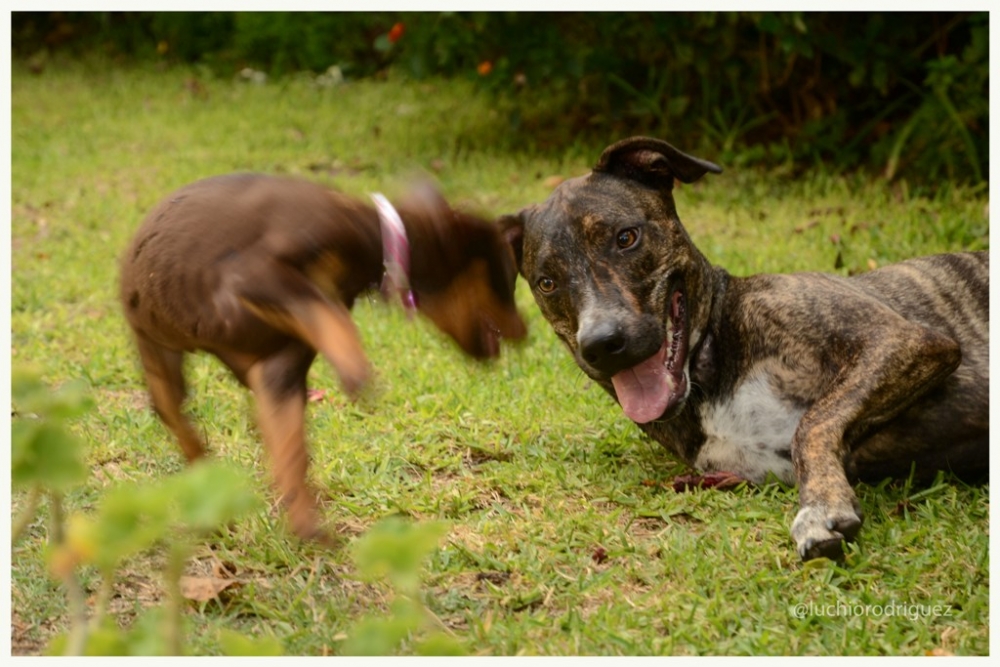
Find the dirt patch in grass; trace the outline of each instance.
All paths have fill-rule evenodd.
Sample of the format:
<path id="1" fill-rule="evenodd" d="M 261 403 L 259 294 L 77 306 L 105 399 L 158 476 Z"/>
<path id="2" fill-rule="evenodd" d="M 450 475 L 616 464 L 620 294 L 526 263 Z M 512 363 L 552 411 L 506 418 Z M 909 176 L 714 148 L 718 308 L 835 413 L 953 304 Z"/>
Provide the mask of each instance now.
<path id="1" fill-rule="evenodd" d="M 26 656 L 41 655 L 47 645 L 49 638 L 57 631 L 61 624 L 61 620 L 53 618 L 36 622 L 23 618 L 16 610 L 12 610 L 11 625 L 11 655 L 16 656 Z"/>

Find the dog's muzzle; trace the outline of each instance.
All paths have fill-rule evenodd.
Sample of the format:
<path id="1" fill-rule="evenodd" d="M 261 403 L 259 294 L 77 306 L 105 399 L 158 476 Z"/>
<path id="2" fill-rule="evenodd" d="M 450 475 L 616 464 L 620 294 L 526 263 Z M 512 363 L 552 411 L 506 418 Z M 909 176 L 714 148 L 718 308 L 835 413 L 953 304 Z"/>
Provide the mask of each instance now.
<path id="1" fill-rule="evenodd" d="M 686 397 L 688 389 L 686 366 L 688 347 L 688 331 L 684 288 L 678 287 L 671 294 L 667 318 L 665 338 L 655 353 L 633 365 L 613 374 L 611 378 L 617 398 L 626 416 L 638 423 L 646 423 L 661 418 Z"/>

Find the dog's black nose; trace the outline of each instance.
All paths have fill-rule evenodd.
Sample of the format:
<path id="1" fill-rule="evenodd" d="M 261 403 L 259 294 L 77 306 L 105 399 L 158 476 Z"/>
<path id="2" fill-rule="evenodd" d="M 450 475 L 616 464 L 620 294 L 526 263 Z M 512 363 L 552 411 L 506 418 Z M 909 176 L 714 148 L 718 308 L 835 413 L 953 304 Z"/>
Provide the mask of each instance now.
<path id="1" fill-rule="evenodd" d="M 603 322 L 589 327 L 585 330 L 578 332 L 577 338 L 581 357 L 588 364 L 598 370 L 607 373 L 612 374 L 626 367 L 628 363 L 626 351 L 627 339 L 624 333 L 615 322 Z"/>

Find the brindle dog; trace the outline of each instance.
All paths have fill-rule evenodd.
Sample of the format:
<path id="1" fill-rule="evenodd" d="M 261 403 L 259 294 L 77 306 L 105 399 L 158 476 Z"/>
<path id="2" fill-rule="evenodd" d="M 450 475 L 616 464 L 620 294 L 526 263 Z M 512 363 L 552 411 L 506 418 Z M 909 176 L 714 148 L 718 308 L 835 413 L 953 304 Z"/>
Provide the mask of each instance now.
<path id="1" fill-rule="evenodd" d="M 842 539 L 854 539 L 863 516 L 849 480 L 931 475 L 943 469 L 971 479 L 988 474 L 988 254 L 984 252 L 946 254 L 910 260 L 853 277 L 813 273 L 735 277 L 711 263 L 696 249 L 677 216 L 672 191 L 676 179 L 687 184 L 722 169 L 653 138 L 635 137 L 607 147 L 591 174 L 562 183 L 546 201 L 501 219 L 537 303 L 582 370 L 610 394 L 643 431 L 701 471 L 726 471 L 759 483 L 773 476 L 799 485 L 801 508 L 790 530 L 802 559 L 841 555 Z"/>
<path id="2" fill-rule="evenodd" d="M 271 458 L 277 487 L 287 505 L 293 529 L 301 537 L 331 541 L 319 527 L 315 497 L 306 484 L 308 457 L 303 436 L 307 372 L 318 350 L 336 370 L 347 393 L 356 395 L 371 373 L 349 310 L 358 295 L 383 278 L 383 241 L 377 209 L 303 180 L 237 173 L 203 180 L 177 190 L 151 211 L 122 258 L 121 293 L 125 314 L 133 331 L 156 412 L 176 436 L 189 463 L 204 455 L 204 443 L 180 409 L 186 393 L 181 363 L 184 353 L 202 349 L 215 355 L 256 395 L 259 426 Z M 515 260 L 496 225 L 454 211 L 429 187 L 421 187 L 398 209 L 411 249 L 409 278 L 418 309 L 472 357 L 487 358 L 498 355 L 500 338 L 521 339 L 527 332 L 512 299 L 516 274 Z"/>

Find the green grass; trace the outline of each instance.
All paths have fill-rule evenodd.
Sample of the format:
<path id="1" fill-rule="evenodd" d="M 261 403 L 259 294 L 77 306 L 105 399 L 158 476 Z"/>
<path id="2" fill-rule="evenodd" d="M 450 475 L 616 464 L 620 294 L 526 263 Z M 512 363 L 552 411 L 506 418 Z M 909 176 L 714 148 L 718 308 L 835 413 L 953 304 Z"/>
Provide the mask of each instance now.
<path id="1" fill-rule="evenodd" d="M 313 479 L 324 494 L 324 513 L 331 527 L 353 541 L 378 519 L 392 514 L 449 522 L 448 534 L 427 564 L 422 589 L 426 606 L 472 654 L 767 654 L 922 654 L 937 649 L 960 654 L 988 654 L 988 489 L 946 482 L 917 491 L 902 483 L 858 487 L 867 523 L 844 563 L 799 563 L 787 529 L 797 509 L 796 491 L 778 486 L 677 494 L 665 483 L 686 470 L 624 418 L 608 397 L 585 379 L 556 340 L 521 282 L 517 297 L 530 326 L 530 338 L 489 366 L 468 361 L 422 320 L 411 324 L 398 309 L 363 299 L 354 316 L 377 374 L 376 397 L 356 406 L 344 400 L 329 366 L 314 364 L 310 384 L 332 391 L 308 409 Z M 377 189 L 396 194 L 415 170 L 431 170 L 452 202 L 494 216 L 547 197 L 549 176 L 585 173 L 602 146 L 579 146 L 563 155 L 532 155 L 507 140 L 507 119 L 462 83 L 359 82 L 323 90 L 303 78 L 257 86 L 191 71 L 129 70 L 54 62 L 39 76 L 14 63 L 12 85 L 12 363 L 35 363 L 54 386 L 77 377 L 89 382 L 98 407 L 76 425 L 90 445 L 91 480 L 66 500 L 70 510 L 87 511 L 116 483 L 159 479 L 181 469 L 179 449 L 148 407 L 137 363 L 117 301 L 117 257 L 147 210 L 170 190 L 200 177 L 237 170 L 297 174 L 360 196 Z M 933 196 L 918 196 L 902 186 L 836 174 L 730 173 L 678 189 L 678 211 L 707 257 L 735 272 L 822 270 L 856 271 L 918 254 L 988 246 L 987 193 L 946 187 Z M 225 562 L 247 583 L 223 600 L 189 608 L 188 653 L 217 654 L 221 629 L 278 638 L 292 655 L 336 654 L 362 616 L 389 609 L 391 590 L 359 578 L 347 549 L 330 553 L 290 538 L 272 501 L 268 509 L 201 545 L 189 567 L 194 572 Z M 213 358 L 189 360 L 190 410 L 215 453 L 251 471 L 262 496 L 274 501 L 248 395 Z M 65 594 L 45 570 L 45 512 L 12 552 L 13 652 L 36 653 L 67 623 Z M 162 601 L 162 551 L 130 560 L 119 573 L 114 610 L 125 627 L 142 608 Z M 947 615 L 795 614 L 795 605 L 947 605 Z M 95 591 L 99 575 L 84 571 L 84 586 Z M 685 150 L 683 137 L 664 137 Z"/>

